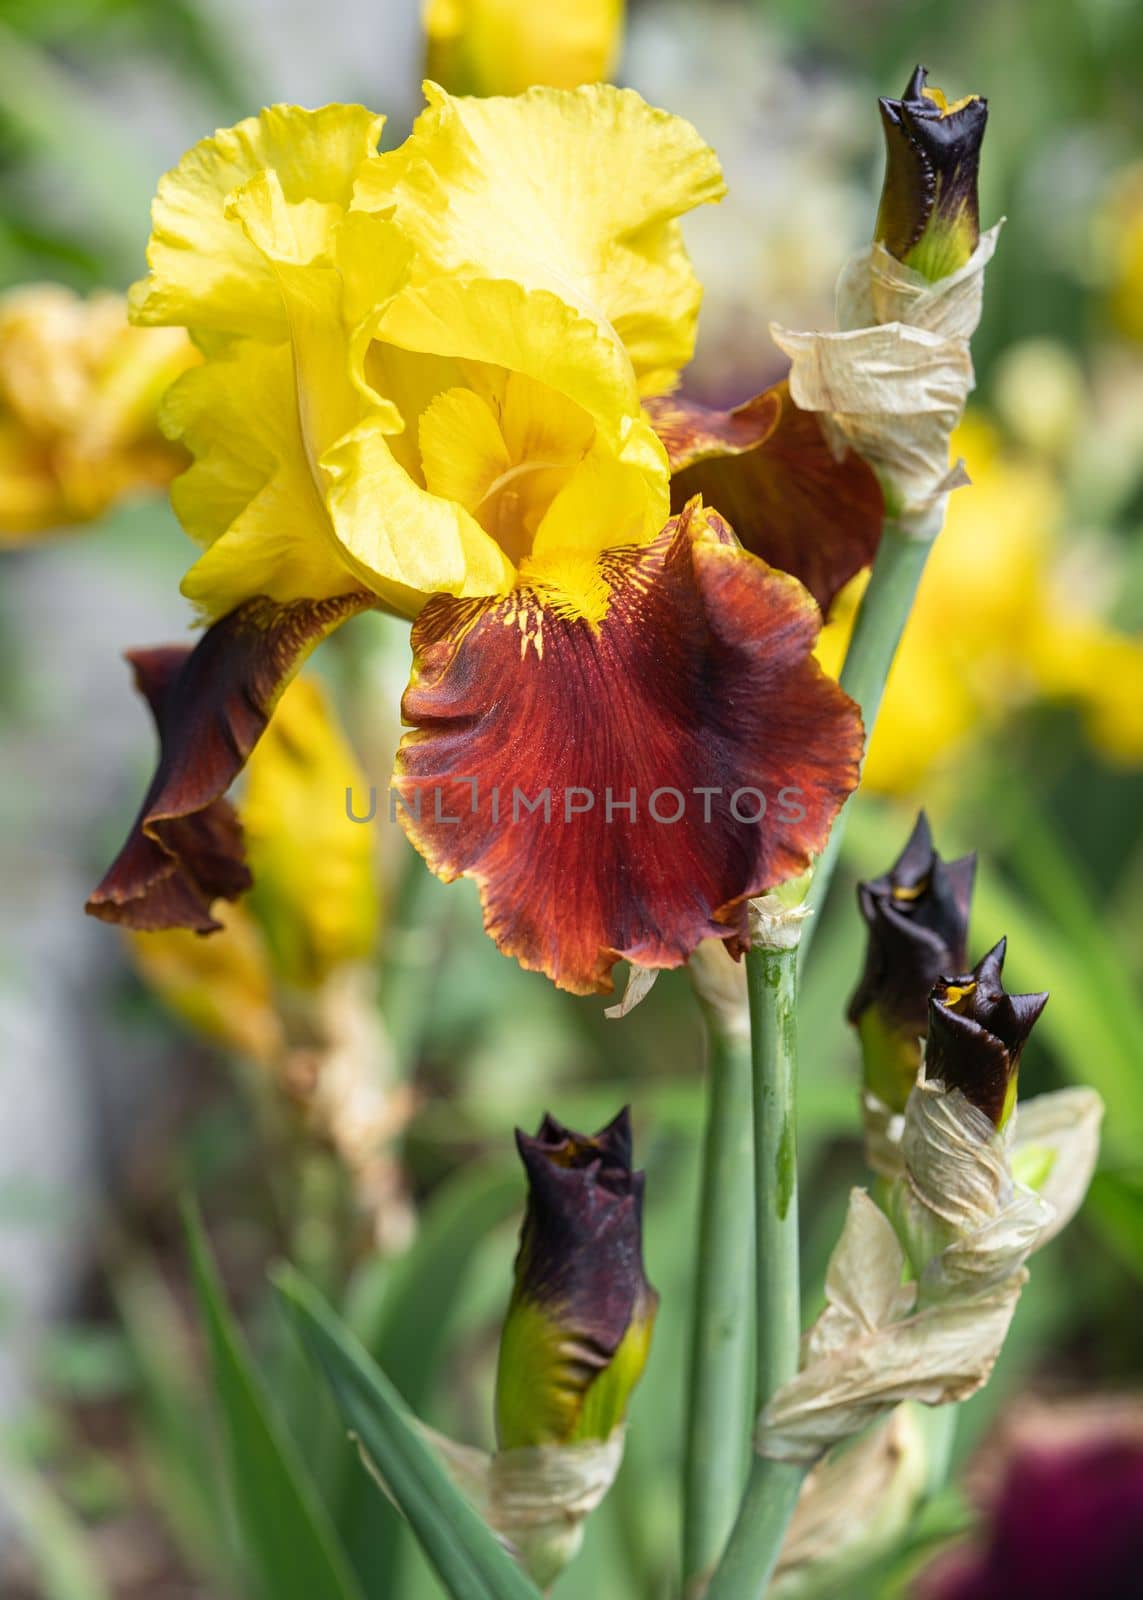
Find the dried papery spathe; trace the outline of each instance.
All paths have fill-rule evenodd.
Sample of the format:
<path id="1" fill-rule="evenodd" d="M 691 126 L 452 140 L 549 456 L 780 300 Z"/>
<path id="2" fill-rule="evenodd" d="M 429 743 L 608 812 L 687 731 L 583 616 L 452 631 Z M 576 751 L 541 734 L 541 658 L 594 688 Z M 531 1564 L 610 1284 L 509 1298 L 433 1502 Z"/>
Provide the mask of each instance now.
<path id="1" fill-rule="evenodd" d="M 1094 1168 L 1102 1104 L 1093 1091 L 1071 1091 L 1030 1101 L 1022 1140 L 1019 1120 L 1002 1133 L 959 1092 L 936 1083 L 918 1083 L 908 1102 L 900 1148 L 904 1169 L 886 1201 L 893 1222 L 862 1189 L 851 1190 L 848 1218 L 826 1274 L 826 1307 L 805 1339 L 802 1370 L 774 1396 L 759 1421 L 755 1448 L 770 1458 L 810 1462 L 906 1399 L 937 1405 L 965 1399 L 985 1383 L 999 1354 L 1027 1275 L 1025 1263 L 1077 1210 Z M 1048 1157 L 1044 1193 L 1038 1193 L 1013 1178 L 1012 1157 L 1022 1151 L 1034 1152 L 1041 1168 Z"/>
<path id="2" fill-rule="evenodd" d="M 541 1588 L 546 1589 L 573 1559 L 582 1544 L 586 1519 L 607 1495 L 622 1464 L 626 1428 L 620 1424 L 606 1439 L 510 1449 L 489 1453 L 457 1443 L 427 1428 L 422 1430 L 440 1454 L 450 1474 L 505 1545 Z"/>
<path id="3" fill-rule="evenodd" d="M 928 1461 L 925 1436 L 915 1406 L 899 1405 L 884 1422 L 834 1449 L 816 1466 L 803 1485 L 767 1600 L 800 1600 L 805 1597 L 847 1593 L 846 1582 L 879 1554 L 892 1548 L 904 1533 L 925 1491 Z"/>
<path id="4" fill-rule="evenodd" d="M 962 463 L 949 464 L 949 440 L 975 384 L 969 341 L 980 320 L 984 271 L 995 250 L 1000 224 L 983 234 L 970 260 L 956 272 L 933 283 L 897 260 L 880 244 L 871 245 L 844 268 L 838 287 L 838 333 L 804 332 L 770 326 L 776 345 L 791 358 L 790 391 L 798 407 L 822 414 L 823 426 L 839 456 L 851 447 L 873 467 L 885 495 L 887 514 L 918 537 L 935 537 L 942 521 L 945 496 L 967 480 Z"/>

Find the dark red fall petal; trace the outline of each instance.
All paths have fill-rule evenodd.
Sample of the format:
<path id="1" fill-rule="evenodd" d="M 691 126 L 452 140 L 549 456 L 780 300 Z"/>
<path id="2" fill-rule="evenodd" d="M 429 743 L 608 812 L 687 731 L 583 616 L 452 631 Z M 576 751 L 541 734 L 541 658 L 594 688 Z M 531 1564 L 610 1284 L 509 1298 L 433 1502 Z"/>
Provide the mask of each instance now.
<path id="1" fill-rule="evenodd" d="M 697 493 L 731 523 L 744 546 L 770 564 L 801 579 L 826 614 L 837 592 L 875 556 L 883 518 L 883 498 L 874 473 L 857 454 L 849 450 L 840 462 L 834 457 L 816 414 L 799 410 L 790 397 L 787 383 L 781 383 L 728 412 L 710 409 L 676 395 L 647 401 L 651 421 L 668 451 L 672 472 L 672 511 L 676 513 Z"/>
<path id="2" fill-rule="evenodd" d="M 570 612 L 552 587 L 522 585 L 509 596 L 476 601 L 434 596 L 413 626 L 414 670 L 402 707 L 412 730 L 401 743 L 395 782 L 403 826 L 434 871 L 446 879 L 470 875 L 480 884 L 487 929 L 502 950 L 574 993 L 608 992 L 612 965 L 621 958 L 652 967 L 676 967 L 709 935 L 746 943 L 746 899 L 804 870 L 856 782 L 863 735 L 857 708 L 809 655 L 820 626 L 820 612 L 800 584 L 742 551 L 713 518 L 686 510 L 649 546 L 610 551 L 599 562 L 610 591 L 608 611 L 598 624 Z M 620 809 L 635 790 L 636 813 Z"/>
<path id="3" fill-rule="evenodd" d="M 371 594 L 354 593 L 329 599 L 279 604 L 263 596 L 247 601 L 211 627 L 193 648 L 169 647 L 129 652 L 137 687 L 148 701 L 161 739 L 158 767 L 126 844 L 85 907 L 90 915 L 143 932 L 183 926 L 206 934 L 222 926 L 210 913 L 215 898 L 236 899 L 252 882 L 245 863 L 241 825 L 225 794 L 259 739 L 284 688 L 317 643 L 351 615 L 376 603 Z"/>

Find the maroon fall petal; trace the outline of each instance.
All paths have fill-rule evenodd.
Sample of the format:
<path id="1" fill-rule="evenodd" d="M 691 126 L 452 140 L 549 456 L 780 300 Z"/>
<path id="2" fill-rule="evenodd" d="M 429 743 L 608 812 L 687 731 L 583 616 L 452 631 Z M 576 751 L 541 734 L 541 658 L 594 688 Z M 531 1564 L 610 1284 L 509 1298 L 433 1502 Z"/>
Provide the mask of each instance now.
<path id="1" fill-rule="evenodd" d="M 837 460 L 823 433 L 818 415 L 797 408 L 784 381 L 730 411 L 713 410 L 676 394 L 647 401 L 647 414 L 668 451 L 672 473 L 672 511 L 677 514 L 696 493 L 730 522 L 745 548 L 775 567 L 796 576 L 811 592 L 825 615 L 842 586 L 873 560 L 880 537 L 884 508 L 880 487 L 870 467 L 852 450 Z"/>
<path id="2" fill-rule="evenodd" d="M 574 614 L 561 592 L 537 583 L 483 601 L 433 597 L 413 626 L 414 670 L 402 707 L 411 729 L 399 752 L 395 787 L 405 830 L 439 877 L 472 876 L 480 885 L 487 929 L 502 950 L 574 993 L 608 992 L 612 965 L 620 958 L 655 967 L 679 966 L 706 936 L 747 943 L 746 899 L 804 871 L 857 779 L 863 732 L 856 707 L 811 657 L 821 613 L 801 585 L 741 550 L 716 518 L 688 508 L 653 544 L 605 552 L 599 568 L 611 591 L 602 621 Z"/>
<path id="3" fill-rule="evenodd" d="M 183 926 L 205 934 L 222 927 L 210 912 L 216 898 L 235 899 L 251 886 L 238 817 L 224 795 L 250 755 L 287 684 L 316 644 L 348 617 L 376 603 L 372 594 L 355 593 L 330 599 L 279 604 L 263 596 L 248 601 L 214 624 L 193 647 L 162 647 L 128 653 L 137 687 L 150 705 L 160 738 L 159 764 L 125 846 L 87 903 L 88 914 L 141 932 Z"/>

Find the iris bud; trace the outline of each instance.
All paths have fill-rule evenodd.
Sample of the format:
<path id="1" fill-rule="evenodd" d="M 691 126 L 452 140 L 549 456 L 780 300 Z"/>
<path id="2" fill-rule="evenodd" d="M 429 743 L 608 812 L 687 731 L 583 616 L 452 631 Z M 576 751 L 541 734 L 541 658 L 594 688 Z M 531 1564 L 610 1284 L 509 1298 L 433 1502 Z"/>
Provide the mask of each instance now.
<path id="1" fill-rule="evenodd" d="M 858 884 L 859 906 L 868 931 L 865 969 L 848 1007 L 848 1019 L 859 1030 L 866 1088 L 893 1112 L 902 1112 L 919 1072 L 931 990 L 942 974 L 965 967 L 968 916 L 975 868 L 974 854 L 946 863 L 934 849 L 927 817 L 921 811 L 905 850 L 885 875 Z"/>
<path id="2" fill-rule="evenodd" d="M 628 1401 L 645 1365 L 658 1298 L 645 1277 L 642 1258 L 643 1173 L 633 1171 L 629 1112 L 625 1108 L 612 1122 L 592 1136 L 573 1132 L 546 1114 L 534 1138 L 517 1131 L 517 1143 L 527 1174 L 528 1198 L 515 1267 L 515 1283 L 501 1340 L 496 1395 L 497 1434 L 500 1449 L 605 1439 L 624 1421 Z"/>
<path id="3" fill-rule="evenodd" d="M 879 102 L 886 143 L 887 162 L 875 236 L 893 256 L 931 281 L 947 276 L 968 263 L 980 238 L 977 184 L 980 153 L 987 117 L 987 101 L 975 94 L 949 104 L 941 90 L 926 87 L 926 69 L 917 66 L 901 99 L 881 98 Z"/>
<path id="4" fill-rule="evenodd" d="M 1002 939 L 972 970 L 952 979 L 942 978 L 934 987 L 929 1010 L 929 1027 L 925 1061 L 925 1080 L 940 1080 L 947 1089 L 957 1089 L 1000 1130 L 1005 1126 L 1015 1105 L 1020 1056 L 1033 1027 L 1048 1001 L 1047 993 L 1012 995 L 1005 991 L 1001 977 L 1007 940 Z"/>

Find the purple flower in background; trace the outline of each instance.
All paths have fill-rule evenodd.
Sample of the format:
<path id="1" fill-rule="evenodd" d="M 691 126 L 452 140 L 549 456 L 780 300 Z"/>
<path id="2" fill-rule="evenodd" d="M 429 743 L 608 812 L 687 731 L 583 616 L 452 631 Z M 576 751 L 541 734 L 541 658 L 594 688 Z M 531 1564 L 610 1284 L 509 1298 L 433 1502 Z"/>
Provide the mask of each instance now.
<path id="1" fill-rule="evenodd" d="M 1103 1439 L 1065 1446 L 1028 1448 L 1014 1456 L 992 1510 L 983 1544 L 940 1561 L 918 1588 L 918 1600 L 1112 1600 L 1126 1600 L 1143 1589 L 1143 1439 Z"/>

